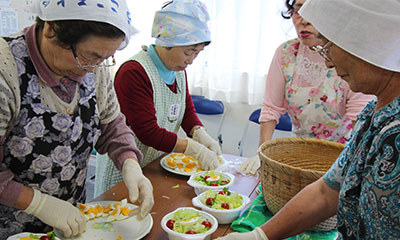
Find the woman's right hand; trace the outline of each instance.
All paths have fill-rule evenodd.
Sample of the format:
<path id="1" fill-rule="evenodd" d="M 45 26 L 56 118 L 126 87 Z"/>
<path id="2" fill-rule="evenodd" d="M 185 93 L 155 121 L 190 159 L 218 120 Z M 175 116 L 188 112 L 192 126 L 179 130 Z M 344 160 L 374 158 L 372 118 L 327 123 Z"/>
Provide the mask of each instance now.
<path id="1" fill-rule="evenodd" d="M 239 169 L 246 174 L 255 175 L 260 167 L 260 160 L 258 156 L 258 155 L 251 157 L 246 160 L 240 165 Z"/>
<path id="2" fill-rule="evenodd" d="M 219 162 L 217 154 L 209 149 L 205 146 L 189 138 L 187 138 L 187 144 L 186 148 L 184 152 L 185 155 L 190 156 L 196 159 L 201 163 L 203 171 L 204 170 L 209 170 L 217 168 L 219 166 Z"/>
<path id="3" fill-rule="evenodd" d="M 48 225 L 58 229 L 63 232 L 64 237 L 69 238 L 80 234 L 84 232 L 86 228 L 86 219 L 78 209 L 68 202 L 49 195 L 42 193 L 34 188 L 34 195 L 32 200 L 30 204 L 24 211 L 35 216 L 43 222 Z"/>

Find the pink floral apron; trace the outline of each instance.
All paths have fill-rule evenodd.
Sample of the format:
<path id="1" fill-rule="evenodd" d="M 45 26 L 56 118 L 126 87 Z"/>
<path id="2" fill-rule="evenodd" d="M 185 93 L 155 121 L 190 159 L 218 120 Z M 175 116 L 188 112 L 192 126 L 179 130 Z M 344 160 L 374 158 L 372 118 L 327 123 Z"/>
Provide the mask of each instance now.
<path id="1" fill-rule="evenodd" d="M 300 43 L 298 39 L 286 42 L 283 48 L 284 68 L 284 75 L 286 83 L 286 90 L 285 94 L 288 112 L 290 113 L 294 134 L 298 137 L 310 137 L 320 139 L 324 139 L 344 143 L 350 135 L 352 127 L 352 121 L 345 115 L 340 115 L 339 110 L 339 104 L 343 97 L 344 82 L 340 78 L 333 69 L 328 69 L 323 62 L 319 63 L 312 62 L 302 56 L 298 55 L 298 52 Z M 309 86 L 305 87 L 299 87 L 292 81 L 294 74 L 301 74 L 308 79 Z"/>

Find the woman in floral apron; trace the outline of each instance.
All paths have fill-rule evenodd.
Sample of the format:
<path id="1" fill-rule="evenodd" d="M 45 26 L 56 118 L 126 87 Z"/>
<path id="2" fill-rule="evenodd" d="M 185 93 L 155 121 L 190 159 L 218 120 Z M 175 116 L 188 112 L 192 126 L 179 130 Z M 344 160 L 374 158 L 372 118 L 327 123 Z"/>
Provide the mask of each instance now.
<path id="1" fill-rule="evenodd" d="M 141 152 L 136 147 L 133 134 L 120 111 L 107 66 L 111 66 L 105 59 L 112 57 L 116 50 L 124 48 L 127 44 L 130 36 L 136 31 L 130 24 L 129 12 L 124 1 L 99 1 L 95 4 L 82 1 L 35 1 L 33 11 L 38 17 L 36 23 L 19 33 L 0 39 L 0 90 L 0 142 L 0 239 L 4 240 L 11 235 L 22 232 L 32 232 L 37 233 L 47 231 L 54 227 L 60 229 L 67 238 L 85 232 L 85 218 L 74 205 L 78 202 L 85 202 L 85 183 L 88 160 L 94 147 L 100 152 L 108 152 L 119 170 L 122 170 L 124 179 L 130 193 L 141 189 L 140 196 L 142 200 L 140 217 L 146 215 L 153 205 L 152 187 L 150 181 L 144 177 L 138 162 L 142 157 Z M 116 143 L 122 148 L 114 148 Z M 134 202 L 138 199 L 130 198 Z"/>
<path id="2" fill-rule="evenodd" d="M 211 41 L 210 34 L 207 24 L 209 18 L 207 10 L 204 4 L 197 0 L 176 0 L 165 5 L 161 10 L 156 12 L 151 35 L 156 39 L 155 44 L 144 48 L 120 67 L 114 80 L 118 99 L 121 105 L 121 109 L 135 134 L 136 141 L 144 156 L 141 166 L 145 166 L 165 153 L 180 152 L 199 160 L 202 164 L 203 169 L 215 169 L 218 165 L 218 156 L 222 153 L 218 142 L 211 138 L 202 126 L 201 122 L 197 116 L 188 89 L 185 68 L 192 63 L 197 56 Z M 95 195 L 101 194 L 122 180 L 122 176 L 106 155 L 98 155 L 96 163 L 96 175 L 103 177 L 95 179 Z M 178 137 L 177 132 L 181 126 L 190 138 L 184 138 Z"/>
<path id="3" fill-rule="evenodd" d="M 372 96 L 351 91 L 347 83 L 340 78 L 334 69 L 329 69 L 325 66 L 324 59 L 317 53 L 310 48 L 321 43 L 318 33 L 312 25 L 301 17 L 298 12 L 300 8 L 306 0 L 287 0 L 286 5 L 288 9 L 285 18 L 291 18 L 297 32 L 298 38 L 283 43 L 277 50 L 270 66 L 260 119 L 260 145 L 266 141 L 271 139 L 280 115 L 288 112 L 291 118 L 293 135 L 297 137 L 308 137 L 328 140 L 343 143 L 350 137 L 353 124 L 358 115 L 368 102 L 372 100 Z M 241 167 L 244 172 L 254 174 L 261 165 L 257 155 L 244 162 Z"/>

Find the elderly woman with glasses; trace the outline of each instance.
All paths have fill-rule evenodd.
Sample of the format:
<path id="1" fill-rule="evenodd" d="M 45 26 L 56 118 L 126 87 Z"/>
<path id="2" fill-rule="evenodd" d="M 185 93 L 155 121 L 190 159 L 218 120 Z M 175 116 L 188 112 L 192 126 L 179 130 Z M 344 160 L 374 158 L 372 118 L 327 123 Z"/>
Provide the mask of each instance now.
<path id="1" fill-rule="evenodd" d="M 115 88 L 122 111 L 127 118 L 127 122 L 134 132 L 138 146 L 144 155 L 141 167 L 145 166 L 165 153 L 176 152 L 185 154 L 199 160 L 204 170 L 213 169 L 219 165 L 218 156 L 222 153 L 218 142 L 209 136 L 196 114 L 192 99 L 189 93 L 185 68 L 191 64 L 201 52 L 211 41 L 210 34 L 207 24 L 209 17 L 206 7 L 200 0 L 175 0 L 168 3 L 160 10 L 155 13 L 152 31 L 152 35 L 155 39 L 155 44 L 144 48 L 121 66 L 116 75 L 115 82 Z M 96 178 L 95 191 L 96 195 L 105 191 L 123 179 L 121 173 L 117 170 L 107 156 L 98 156 L 96 163 L 96 175 L 101 177 Z M 180 138 L 177 133 L 180 127 L 192 138 Z"/>
<path id="2" fill-rule="evenodd" d="M 337 75 L 335 69 L 328 69 L 324 63 L 324 59 L 316 52 L 312 48 L 322 43 L 312 24 L 299 15 L 299 10 L 306 0 L 286 0 L 287 12 L 282 14 L 284 18 L 291 18 L 297 33 L 297 38 L 284 43 L 277 49 L 269 69 L 262 109 L 260 116 L 260 134 L 259 145 L 272 138 L 275 127 L 278 123 L 281 114 L 289 113 L 292 123 L 293 134 L 297 137 L 302 137 L 322 139 L 344 143 L 350 136 L 353 124 L 359 113 L 373 97 L 351 91 L 347 83 Z M 254 174 L 260 166 L 260 162 L 257 156 L 250 158 L 241 165 L 241 170 L 247 173 Z"/>
<path id="3" fill-rule="evenodd" d="M 322 36 L 321 46 L 316 49 L 326 57 L 326 65 L 330 68 L 336 68 L 336 73 L 345 80 L 353 91 L 376 95 L 377 100 L 370 102 L 360 114 L 355 125 L 353 135 L 336 161 L 323 177 L 305 188 L 270 220 L 252 232 L 231 234 L 221 239 L 229 240 L 264 239 L 283 239 L 304 231 L 337 213 L 339 239 L 400 239 L 400 80 L 400 23 L 400 1 L 396 0 L 379 1 L 371 0 L 308 0 L 300 12 L 303 17 L 312 23 Z"/>
<path id="4" fill-rule="evenodd" d="M 138 163 L 143 156 L 136 146 L 133 134 L 120 110 L 114 90 L 111 76 L 106 67 L 114 64 L 113 55 L 117 49 L 123 49 L 128 43 L 129 38 L 137 31 L 130 25 L 129 11 L 124 0 L 105 1 L 101 0 L 95 1 L 47 0 L 34 2 L 33 11 L 38 17 L 36 23 L 22 32 L 1 38 L 0 43 L 0 100 L 0 213 L 0 240 L 21 232 L 44 232 L 54 227 L 62 231 L 65 237 L 75 236 L 85 231 L 85 218 L 74 205 L 78 202 L 85 202 L 85 183 L 88 161 L 94 146 L 98 152 L 104 153 L 108 152 L 118 169 L 122 171 L 131 201 L 141 200 L 140 217 L 147 215 L 154 203 L 151 183 L 143 174 Z"/>

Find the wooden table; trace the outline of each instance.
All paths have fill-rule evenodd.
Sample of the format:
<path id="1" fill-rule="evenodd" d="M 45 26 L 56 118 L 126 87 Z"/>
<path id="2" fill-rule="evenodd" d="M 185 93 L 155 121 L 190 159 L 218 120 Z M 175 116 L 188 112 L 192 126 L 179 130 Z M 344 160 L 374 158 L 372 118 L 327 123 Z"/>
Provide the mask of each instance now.
<path id="1" fill-rule="evenodd" d="M 161 227 L 160 222 L 164 215 L 180 207 L 193 207 L 192 202 L 192 198 L 196 196 L 192 187 L 187 184 L 189 177 L 175 174 L 164 170 L 160 165 L 160 158 L 147 165 L 143 170 L 145 176 L 149 178 L 153 185 L 154 191 L 154 196 L 155 204 L 151 212 L 153 219 L 153 226 L 150 232 L 144 239 L 152 240 L 157 239 L 157 240 L 168 239 L 167 234 Z M 259 181 L 256 177 L 244 175 L 237 170 L 237 168 L 246 158 L 231 155 L 223 154 L 226 163 L 224 166 L 224 171 L 229 172 L 235 175 L 235 182 L 229 189 L 250 197 L 251 201 L 255 199 L 257 195 L 255 190 L 259 183 Z M 120 182 L 115 186 L 91 201 L 105 201 L 103 200 L 119 201 L 125 198 L 128 198 L 128 192 L 123 182 Z M 219 236 L 223 236 L 230 232 L 230 224 L 219 224 L 218 229 L 212 235 L 212 239 Z M 179 185 L 178 189 L 173 187 Z"/>

